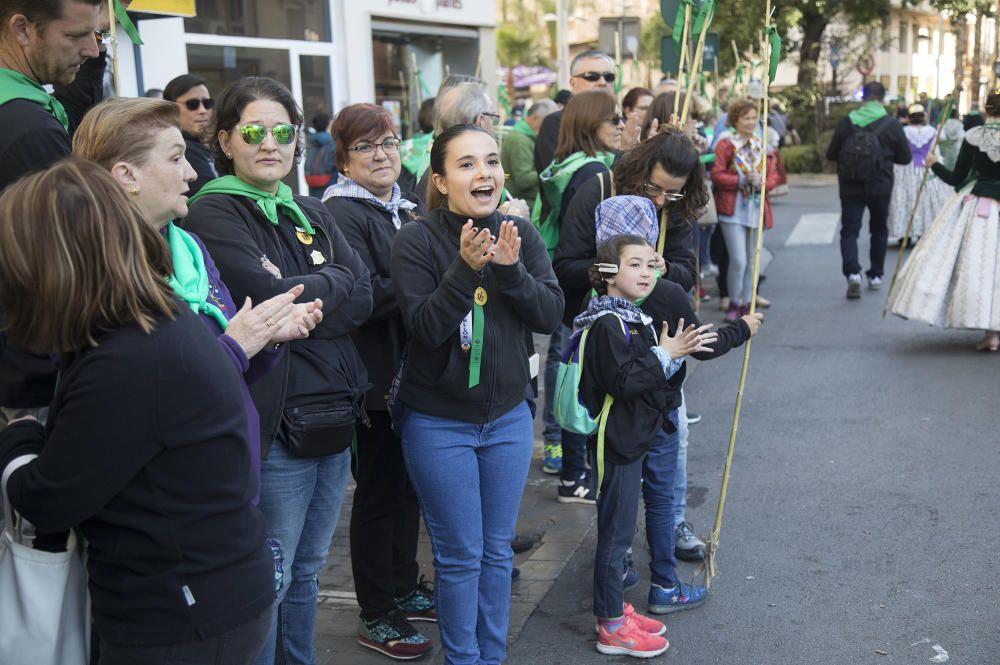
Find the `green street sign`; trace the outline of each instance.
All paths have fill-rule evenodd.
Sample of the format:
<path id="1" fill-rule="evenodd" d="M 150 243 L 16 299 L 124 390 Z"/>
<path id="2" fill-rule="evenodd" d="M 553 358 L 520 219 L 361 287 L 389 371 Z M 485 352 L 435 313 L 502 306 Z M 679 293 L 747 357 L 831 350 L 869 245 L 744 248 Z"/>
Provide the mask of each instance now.
<path id="1" fill-rule="evenodd" d="M 661 37 L 660 49 L 661 53 L 661 71 L 676 76 L 680 68 L 680 54 L 675 50 L 673 41 L 671 37 Z M 705 42 L 702 67 L 702 72 L 711 72 L 715 70 L 717 61 L 720 56 L 721 41 L 719 33 L 707 33 Z"/>
<path id="2" fill-rule="evenodd" d="M 673 26 L 681 4 L 681 0 L 660 0 L 661 15 L 668 26 Z"/>
<path id="3" fill-rule="evenodd" d="M 710 32 L 706 36 L 704 48 L 702 72 L 711 72 L 715 70 L 717 66 L 721 66 L 719 60 L 721 53 L 721 39 L 719 34 Z"/>

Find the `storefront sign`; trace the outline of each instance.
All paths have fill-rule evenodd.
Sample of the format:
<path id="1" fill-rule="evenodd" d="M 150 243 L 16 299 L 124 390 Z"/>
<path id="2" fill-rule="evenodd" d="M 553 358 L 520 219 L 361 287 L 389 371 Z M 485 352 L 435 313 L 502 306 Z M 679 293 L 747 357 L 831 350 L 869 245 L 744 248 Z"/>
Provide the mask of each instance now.
<path id="1" fill-rule="evenodd" d="M 196 11 L 195 0 L 134 0 L 129 7 L 129 11 L 179 16 L 192 17 L 196 15 Z"/>

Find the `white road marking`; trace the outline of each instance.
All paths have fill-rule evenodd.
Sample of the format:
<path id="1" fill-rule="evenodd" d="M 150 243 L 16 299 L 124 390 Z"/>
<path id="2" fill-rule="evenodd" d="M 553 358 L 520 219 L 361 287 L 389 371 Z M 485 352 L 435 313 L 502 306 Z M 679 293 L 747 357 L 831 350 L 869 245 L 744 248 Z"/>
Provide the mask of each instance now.
<path id="1" fill-rule="evenodd" d="M 814 213 L 802 215 L 786 241 L 786 245 L 824 245 L 833 243 L 840 220 L 840 212 L 829 212 L 827 213 Z"/>

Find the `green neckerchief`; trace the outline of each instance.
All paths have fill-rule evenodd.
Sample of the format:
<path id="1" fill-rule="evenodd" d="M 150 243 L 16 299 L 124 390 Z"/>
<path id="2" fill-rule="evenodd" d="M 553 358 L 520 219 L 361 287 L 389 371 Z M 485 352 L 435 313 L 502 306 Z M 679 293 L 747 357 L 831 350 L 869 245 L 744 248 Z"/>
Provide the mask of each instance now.
<path id="1" fill-rule="evenodd" d="M 541 190 L 534 203 L 531 219 L 538 229 L 546 245 L 551 259 L 554 254 L 554 250 L 559 238 L 559 224 L 563 194 L 577 171 L 588 163 L 601 162 L 610 172 L 615 156 L 611 152 L 599 152 L 593 157 L 579 150 L 560 161 L 553 161 L 539 176 Z M 549 215 L 543 220 L 541 219 L 542 199 L 543 195 L 550 205 Z"/>
<path id="2" fill-rule="evenodd" d="M 252 199 L 273 225 L 277 226 L 279 222 L 277 208 L 282 207 L 292 218 L 294 223 L 310 236 L 316 234 L 309 220 L 295 201 L 290 187 L 282 182 L 278 183 L 277 193 L 273 195 L 258 189 L 246 183 L 234 175 L 227 175 L 211 180 L 200 189 L 189 201 L 191 204 L 207 194 L 226 194 L 246 197 Z"/>
<path id="3" fill-rule="evenodd" d="M 522 134 L 531 138 L 536 138 L 536 133 L 526 121 L 520 118 L 513 126 L 509 128 L 510 131 Z"/>
<path id="4" fill-rule="evenodd" d="M 227 328 L 228 320 L 219 307 L 208 301 L 209 283 L 202 250 L 190 234 L 170 223 L 166 231 L 166 239 L 170 249 L 174 273 L 167 278 L 168 283 L 176 294 L 189 305 L 196 314 L 206 314 L 216 321 L 224 332 Z"/>
<path id="5" fill-rule="evenodd" d="M 886 109 L 880 102 L 874 101 L 864 103 L 861 107 L 850 112 L 849 117 L 852 123 L 856 126 L 861 128 L 865 127 L 887 115 Z"/>
<path id="6" fill-rule="evenodd" d="M 69 119 L 65 109 L 59 100 L 47 93 L 42 86 L 24 74 L 8 69 L 0 68 L 0 105 L 16 99 L 22 99 L 36 103 L 42 106 L 69 132 Z"/>
<path id="7" fill-rule="evenodd" d="M 430 156 L 430 148 L 433 142 L 433 133 L 429 132 L 415 135 L 401 144 L 402 166 L 419 180 L 429 166 Z"/>

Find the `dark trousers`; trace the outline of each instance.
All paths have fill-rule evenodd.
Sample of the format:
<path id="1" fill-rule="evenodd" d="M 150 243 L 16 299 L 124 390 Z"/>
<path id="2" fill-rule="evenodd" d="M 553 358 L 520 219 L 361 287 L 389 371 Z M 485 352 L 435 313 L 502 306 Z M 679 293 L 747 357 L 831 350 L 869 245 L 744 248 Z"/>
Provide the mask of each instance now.
<path id="1" fill-rule="evenodd" d="M 724 238 L 722 233 L 721 224 L 716 224 L 710 241 L 710 256 L 713 262 L 718 266 L 719 272 L 717 278 L 717 282 L 720 298 L 728 297 L 728 289 L 727 276 L 729 264 L 729 257 Z"/>
<path id="2" fill-rule="evenodd" d="M 101 641 L 99 665 L 251 665 L 257 658 L 269 634 L 273 608 L 269 606 L 262 614 L 248 622 L 213 637 L 176 644 L 149 646 L 119 646 Z"/>
<path id="3" fill-rule="evenodd" d="M 384 615 L 395 607 L 394 599 L 405 595 L 416 587 L 419 569 L 416 558 L 420 511 L 418 501 L 405 466 L 400 440 L 392 431 L 388 411 L 370 411 L 371 428 L 358 427 L 354 475 L 357 485 L 354 494 L 350 527 L 350 546 L 354 581 L 362 618 L 372 620 Z"/>
<path id="4" fill-rule="evenodd" d="M 866 274 L 870 277 L 883 277 L 888 238 L 887 222 L 890 199 L 890 195 L 868 195 L 862 198 L 841 199 L 842 213 L 841 241 L 842 269 L 844 276 L 861 273 L 862 269 L 859 259 L 857 243 L 861 228 L 865 207 L 870 211 L 869 229 L 871 238 L 870 247 L 870 269 Z"/>
<path id="5" fill-rule="evenodd" d="M 645 455 L 629 465 L 617 465 L 606 461 L 602 487 L 597 503 L 598 525 L 598 536 L 595 558 L 593 587 L 595 616 L 599 618 L 615 618 L 623 615 L 624 592 L 623 563 L 627 550 L 631 545 L 635 534 Z"/>
<path id="6" fill-rule="evenodd" d="M 561 437 L 562 457 L 562 465 L 561 479 L 567 481 L 576 481 L 587 472 L 587 436 L 562 429 Z"/>

